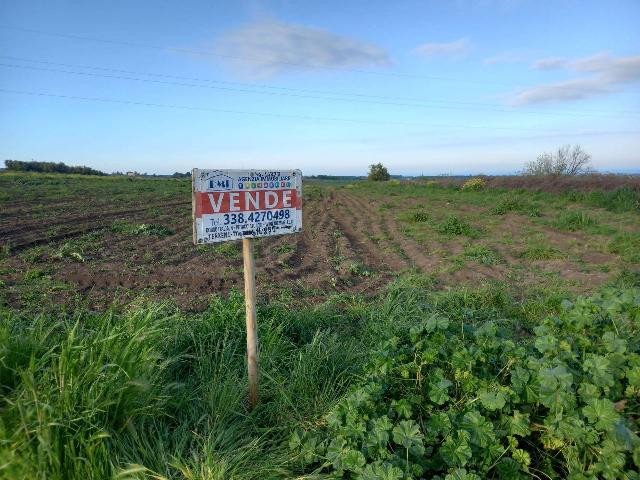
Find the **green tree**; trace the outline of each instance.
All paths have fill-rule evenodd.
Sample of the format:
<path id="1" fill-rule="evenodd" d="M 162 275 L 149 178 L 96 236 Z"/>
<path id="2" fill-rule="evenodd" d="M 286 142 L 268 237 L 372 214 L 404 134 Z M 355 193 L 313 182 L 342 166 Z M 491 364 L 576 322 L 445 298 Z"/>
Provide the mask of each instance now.
<path id="1" fill-rule="evenodd" d="M 372 181 L 386 181 L 390 179 L 390 175 L 386 167 L 380 163 L 376 164 L 372 164 L 369 168 L 368 179 Z"/>

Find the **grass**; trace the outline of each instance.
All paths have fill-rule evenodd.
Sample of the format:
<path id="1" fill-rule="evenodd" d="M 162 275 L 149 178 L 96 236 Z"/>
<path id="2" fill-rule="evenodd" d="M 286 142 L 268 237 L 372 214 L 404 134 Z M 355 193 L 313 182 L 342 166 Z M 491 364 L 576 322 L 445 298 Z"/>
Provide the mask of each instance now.
<path id="1" fill-rule="evenodd" d="M 283 254 L 291 252 L 295 250 L 295 246 L 293 245 L 287 244 L 283 244 L 277 246 L 272 249 L 273 252 L 277 254 Z"/>
<path id="2" fill-rule="evenodd" d="M 612 239 L 608 245 L 608 252 L 619 255 L 625 262 L 640 263 L 640 232 L 626 232 L 617 235 Z"/>
<path id="3" fill-rule="evenodd" d="M 430 221 L 430 215 L 423 211 L 419 211 L 415 212 L 410 212 L 404 213 L 399 216 L 399 219 L 411 223 L 424 223 Z"/>
<path id="4" fill-rule="evenodd" d="M 559 259 L 565 256 L 557 249 L 553 247 L 546 245 L 537 243 L 533 243 L 526 246 L 524 250 L 520 251 L 518 255 L 521 258 L 528 260 L 546 260 Z"/>
<path id="5" fill-rule="evenodd" d="M 196 249 L 199 253 L 206 253 L 210 252 L 214 255 L 229 259 L 235 259 L 241 257 L 241 246 L 240 242 L 219 242 L 221 243 L 209 244 L 202 244 L 197 246 Z"/>
<path id="6" fill-rule="evenodd" d="M 494 249 L 485 245 L 467 245 L 464 250 L 463 255 L 466 259 L 472 260 L 485 265 L 495 265 L 503 262 L 503 260 L 499 253 Z"/>
<path id="7" fill-rule="evenodd" d="M 553 224 L 557 229 L 570 231 L 583 230 L 597 225 L 597 221 L 586 212 L 578 210 L 572 210 L 574 211 L 564 212 L 558 216 Z"/>
<path id="8" fill-rule="evenodd" d="M 295 313 L 276 305 L 260 312 L 261 384 L 261 406 L 249 412 L 245 404 L 244 359 L 243 302 L 238 295 L 227 300 L 217 300 L 201 315 L 189 316 L 161 305 L 140 306 L 129 311 L 96 314 L 83 313 L 51 323 L 46 316 L 32 317 L 6 312 L 0 317 L 2 400 L 0 412 L 0 475 L 9 478 L 73 479 L 78 478 L 141 478 L 147 476 L 174 478 L 256 478 L 284 471 L 285 459 L 280 446 L 283 438 L 293 426 L 313 422 L 345 392 L 362 362 L 361 340 L 345 334 L 357 318 L 336 315 L 329 309 Z"/>

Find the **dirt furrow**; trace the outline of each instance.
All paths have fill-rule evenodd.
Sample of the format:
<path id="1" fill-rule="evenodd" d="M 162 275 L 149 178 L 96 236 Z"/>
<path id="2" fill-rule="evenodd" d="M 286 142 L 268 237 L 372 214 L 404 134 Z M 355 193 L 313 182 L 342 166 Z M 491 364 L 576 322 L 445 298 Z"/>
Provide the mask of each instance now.
<path id="1" fill-rule="evenodd" d="M 371 237 L 366 235 L 361 235 L 372 252 L 379 257 L 381 262 L 386 265 L 394 271 L 399 271 L 409 266 L 409 263 L 400 255 L 395 250 L 392 244 L 388 241 L 388 237 L 382 230 L 380 223 L 380 214 L 369 205 L 350 195 L 343 195 L 345 204 L 350 211 L 354 213 L 354 218 L 356 222 L 355 230 L 361 234 L 367 230 L 371 233 L 378 239 L 377 243 L 373 241 Z M 370 220 L 366 223 L 364 219 Z"/>

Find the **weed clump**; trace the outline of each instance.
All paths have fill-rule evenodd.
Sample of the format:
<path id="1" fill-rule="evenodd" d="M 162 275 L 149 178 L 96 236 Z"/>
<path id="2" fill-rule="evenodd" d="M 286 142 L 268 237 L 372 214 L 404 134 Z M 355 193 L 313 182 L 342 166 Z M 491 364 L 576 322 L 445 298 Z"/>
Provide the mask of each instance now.
<path id="1" fill-rule="evenodd" d="M 78 262 L 85 262 L 85 258 L 84 253 L 81 247 L 72 242 L 65 242 L 52 256 L 53 258 L 58 259 L 67 259 Z"/>
<path id="2" fill-rule="evenodd" d="M 474 236 L 475 232 L 469 223 L 465 221 L 454 215 L 448 217 L 445 221 L 437 225 L 436 229 L 439 233 L 449 235 L 457 235 Z"/>

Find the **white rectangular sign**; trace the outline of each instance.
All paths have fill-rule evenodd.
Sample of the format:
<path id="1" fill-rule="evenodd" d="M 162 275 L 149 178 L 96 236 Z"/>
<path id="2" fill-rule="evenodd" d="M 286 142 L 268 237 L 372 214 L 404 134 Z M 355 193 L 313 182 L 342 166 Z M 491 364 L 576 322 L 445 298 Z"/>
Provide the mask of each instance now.
<path id="1" fill-rule="evenodd" d="M 192 178 L 194 233 L 194 243 L 200 244 L 294 233 L 302 230 L 302 175 L 300 170 L 277 171 L 265 170 L 215 170 L 193 169 Z"/>

